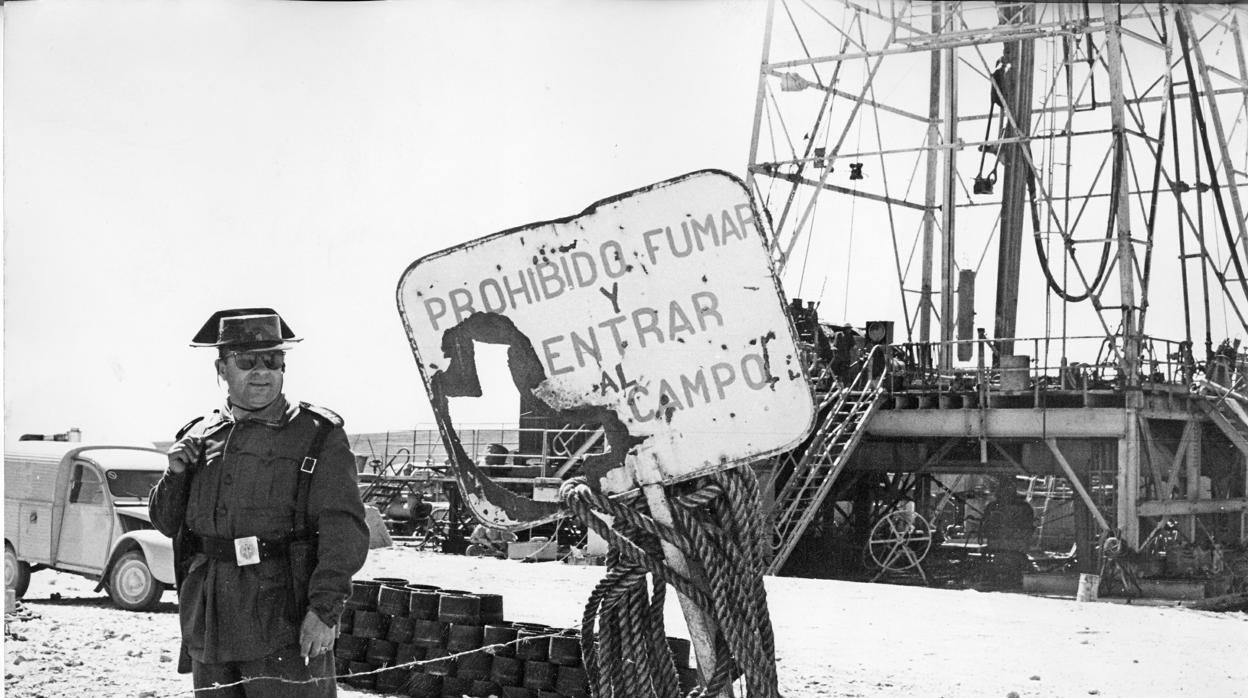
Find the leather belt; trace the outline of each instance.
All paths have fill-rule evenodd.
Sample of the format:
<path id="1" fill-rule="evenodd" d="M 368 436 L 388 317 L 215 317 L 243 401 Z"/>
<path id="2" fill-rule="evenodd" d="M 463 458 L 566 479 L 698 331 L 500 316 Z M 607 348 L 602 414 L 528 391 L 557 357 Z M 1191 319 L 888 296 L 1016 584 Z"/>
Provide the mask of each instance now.
<path id="1" fill-rule="evenodd" d="M 195 535 L 198 551 L 202 553 L 211 559 L 239 564 L 237 541 L 242 539 L 229 539 Z M 274 540 L 254 539 L 256 557 L 255 562 L 271 559 L 283 558 L 288 555 L 290 543 L 289 539 Z"/>

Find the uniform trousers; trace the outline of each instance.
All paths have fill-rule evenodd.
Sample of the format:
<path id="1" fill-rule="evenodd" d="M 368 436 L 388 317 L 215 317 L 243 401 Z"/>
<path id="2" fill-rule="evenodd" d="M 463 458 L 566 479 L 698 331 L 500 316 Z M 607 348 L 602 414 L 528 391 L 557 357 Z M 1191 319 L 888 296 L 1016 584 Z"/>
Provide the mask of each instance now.
<path id="1" fill-rule="evenodd" d="M 209 664 L 196 661 L 192 661 L 192 675 L 196 698 L 335 698 L 336 690 L 332 649 L 309 659 L 306 666 L 297 646 L 287 646 L 270 655 L 255 660 Z M 213 688 L 214 684 L 225 687 Z"/>

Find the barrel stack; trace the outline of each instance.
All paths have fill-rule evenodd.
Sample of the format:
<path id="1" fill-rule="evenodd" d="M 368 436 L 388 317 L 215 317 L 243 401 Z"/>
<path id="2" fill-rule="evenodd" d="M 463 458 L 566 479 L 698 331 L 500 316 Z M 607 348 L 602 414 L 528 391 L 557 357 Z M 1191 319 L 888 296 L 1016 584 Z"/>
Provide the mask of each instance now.
<path id="1" fill-rule="evenodd" d="M 581 659 L 581 641 L 579 628 L 563 628 L 505 619 L 502 595 L 442 588 L 409 582 L 405 579 L 384 577 L 354 582 L 342 617 L 334 652 L 336 673 L 340 681 L 352 688 L 415 698 L 448 698 L 500 696 L 504 698 L 590 698 L 587 678 Z M 696 671 L 690 667 L 690 642 L 681 638 L 668 638 L 684 692 L 697 685 Z"/>

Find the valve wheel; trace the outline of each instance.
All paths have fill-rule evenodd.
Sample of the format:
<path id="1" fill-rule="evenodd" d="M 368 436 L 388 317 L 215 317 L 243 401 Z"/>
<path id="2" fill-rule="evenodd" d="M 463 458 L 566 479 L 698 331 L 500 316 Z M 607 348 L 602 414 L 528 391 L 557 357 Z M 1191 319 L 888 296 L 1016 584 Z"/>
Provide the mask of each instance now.
<path id="1" fill-rule="evenodd" d="M 1121 539 L 1114 537 L 1109 537 L 1102 543 L 1102 550 L 1105 555 L 1110 558 L 1115 558 L 1119 556 L 1123 553 L 1123 545 Z"/>
<path id="2" fill-rule="evenodd" d="M 919 566 L 930 550 L 933 538 L 930 523 L 918 513 L 901 510 L 895 510 L 881 518 L 871 529 L 865 557 L 866 564 L 883 572 L 901 572 Z"/>

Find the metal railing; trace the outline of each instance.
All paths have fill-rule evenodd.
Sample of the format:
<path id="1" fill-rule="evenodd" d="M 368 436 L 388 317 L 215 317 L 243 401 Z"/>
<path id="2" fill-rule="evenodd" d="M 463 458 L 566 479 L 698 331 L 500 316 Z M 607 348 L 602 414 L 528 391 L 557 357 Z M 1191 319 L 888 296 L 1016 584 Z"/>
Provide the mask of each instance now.
<path id="1" fill-rule="evenodd" d="M 541 428 L 498 423 L 465 425 L 456 430 L 463 449 L 474 462 L 496 468 L 523 469 L 528 477 L 562 477 L 587 457 L 605 453 L 606 443 L 602 428 L 567 424 Z M 350 436 L 351 449 L 357 454 L 357 467 L 361 473 L 394 477 L 421 477 L 422 473 L 445 471 L 451 460 L 436 425 L 419 425 L 411 430 L 358 434 Z"/>
<path id="2" fill-rule="evenodd" d="M 1075 336 L 1061 338 L 1016 338 L 1005 340 L 984 338 L 941 342 L 894 344 L 892 356 L 894 380 L 889 384 L 892 393 L 911 393 L 936 397 L 954 393 L 963 397 L 963 406 L 977 406 L 998 395 L 1020 396 L 1030 392 L 1035 405 L 1041 404 L 1046 393 L 1059 392 L 1084 394 L 1119 391 L 1131 386 L 1155 389 L 1165 386 L 1189 386 L 1197 375 L 1219 369 L 1231 380 L 1244 375 L 1248 364 L 1244 359 L 1214 359 L 1223 363 L 1196 361 L 1187 342 L 1145 336 L 1141 341 L 1137 363 L 1139 369 L 1133 377 L 1124 376 L 1120 359 L 1121 337 Z M 954 362 L 951 368 L 939 369 L 939 359 L 943 350 L 957 357 L 958 347 L 971 347 L 970 359 Z M 997 346 L 1013 346 L 1015 354 L 1007 356 L 996 354 Z"/>

